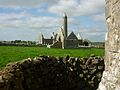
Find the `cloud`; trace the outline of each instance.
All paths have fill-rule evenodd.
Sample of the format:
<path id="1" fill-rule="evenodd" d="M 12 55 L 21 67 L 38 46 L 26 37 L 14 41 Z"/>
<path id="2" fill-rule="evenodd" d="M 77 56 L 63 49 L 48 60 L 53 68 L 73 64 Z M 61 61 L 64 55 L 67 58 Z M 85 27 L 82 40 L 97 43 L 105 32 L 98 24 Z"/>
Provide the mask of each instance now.
<path id="1" fill-rule="evenodd" d="M 92 18 L 96 21 L 105 21 L 105 14 L 103 13 L 101 14 L 93 15 Z"/>
<path id="2" fill-rule="evenodd" d="M 71 15 L 75 16 L 88 15 L 96 14 L 97 13 L 103 11 L 104 5 L 104 0 L 59 0 L 59 2 L 58 3 L 53 5 L 49 7 L 49 10 L 50 12 L 59 14 L 61 12 L 66 12 Z"/>
<path id="3" fill-rule="evenodd" d="M 33 34 L 33 32 L 37 32 L 35 33 L 41 32 L 45 33 L 46 36 L 49 37 L 49 34 L 54 31 L 54 32 L 58 32 L 59 28 L 61 27 L 62 17 L 63 12 L 66 12 L 68 15 L 68 24 L 69 22 L 68 28 L 70 33 L 72 30 L 77 33 L 82 33 L 84 38 L 88 38 L 93 39 L 98 35 L 99 36 L 104 35 L 104 31 L 105 33 L 106 29 L 95 27 L 101 25 L 100 27 L 104 27 L 103 23 L 102 25 L 101 23 L 105 20 L 104 15 L 104 0 L 0 0 L 0 9 L 2 8 L 4 11 L 1 10 L 0 13 L 0 30 L 2 30 L 2 33 L 5 29 L 7 34 L 8 30 L 9 30 L 13 29 L 12 33 L 17 34 L 21 33 L 26 33 L 28 32 Z M 78 27 L 76 31 L 76 27 L 79 26 L 84 28 L 79 29 Z M 91 27 L 87 27 L 85 26 L 89 26 L 92 25 Z M 18 29 L 19 33 L 17 31 Z M 10 8 L 9 10 L 7 9 Z M 16 10 L 11 10 L 14 9 Z M 16 32 L 13 31 L 15 30 Z"/>
<path id="4" fill-rule="evenodd" d="M 76 2 L 73 0 L 59 0 L 59 2 L 58 3 L 51 6 L 51 8 L 50 6 L 48 10 L 53 13 L 60 14 L 64 12 L 67 12 L 67 14 L 72 14 L 75 9 L 76 11 L 76 7 L 74 6 L 77 6 L 77 2 Z"/>
<path id="5" fill-rule="evenodd" d="M 4 13 L 0 13 L 0 22 L 10 20 L 14 20 L 22 18 L 24 15 L 20 14 L 22 15 L 14 13 L 8 14 Z"/>
<path id="6" fill-rule="evenodd" d="M 26 12 L 27 11 L 22 11 L 24 12 L 16 13 L 8 13 L 10 14 L 6 13 L 0 13 L 0 29 L 15 29 L 19 28 L 24 29 L 22 28 L 26 29 L 25 28 L 30 30 L 33 29 L 31 30 L 35 29 L 39 30 L 46 29 L 44 30 L 48 29 L 51 30 L 56 29 L 56 33 L 62 25 L 62 17 L 58 17 L 46 16 L 35 16 Z M 77 24 L 78 22 L 79 21 L 74 18 L 70 18 L 69 17 L 68 22 L 70 25 Z"/>
<path id="7" fill-rule="evenodd" d="M 106 28 L 96 27 L 81 27 L 81 28 L 74 30 L 74 31 L 77 36 L 78 33 L 81 34 L 81 35 L 83 39 L 87 39 L 91 41 L 104 41 L 104 37 L 106 32 L 107 32 Z M 98 37 L 99 37 L 99 38 L 98 39 Z"/>
<path id="8" fill-rule="evenodd" d="M 41 17 L 30 17 L 29 21 L 27 21 L 27 26 L 28 24 L 30 28 L 49 28 L 50 29 L 55 27 L 59 27 L 59 22 L 58 18 L 51 17 L 47 17 L 43 16 Z"/>
<path id="9" fill-rule="evenodd" d="M 23 7 L 21 8 L 28 7 L 38 7 L 43 4 L 45 3 L 49 3 L 49 5 L 53 3 L 54 2 L 56 2 L 56 0 L 0 0 L 0 7 L 13 7 L 11 8 L 16 7 Z"/>
<path id="10" fill-rule="evenodd" d="M 11 29 L 9 28 L 15 29 L 19 28 L 23 29 L 21 28 L 32 29 L 44 29 L 46 28 L 51 29 L 57 27 L 57 28 L 60 27 L 60 20 L 57 18 L 53 17 L 41 16 L 36 16 L 38 17 L 30 15 L 24 12 L 18 14 L 14 13 L 10 13 L 8 14 L 4 13 L 0 14 L 0 29 Z"/>
<path id="11" fill-rule="evenodd" d="M 37 17 L 30 14 L 24 11 L 20 13 L 0 13 L 0 40 L 14 40 L 18 39 L 25 40 L 36 40 L 39 33 L 39 32 L 43 32 L 45 35 L 45 37 L 50 37 L 50 33 L 54 31 L 57 32 L 58 32 L 58 30 L 60 26 L 60 22 L 59 18 L 48 16 L 50 17 L 46 16 L 37 16 Z"/>
<path id="12" fill-rule="evenodd" d="M 27 13 L 25 13 L 24 11 L 20 13 L 8 13 L 10 14 L 6 13 L 0 13 L 0 29 L 7 29 L 12 28 L 13 29 L 17 28 L 24 27 L 25 23 L 25 19 L 28 19 L 26 17 L 28 16 Z"/>

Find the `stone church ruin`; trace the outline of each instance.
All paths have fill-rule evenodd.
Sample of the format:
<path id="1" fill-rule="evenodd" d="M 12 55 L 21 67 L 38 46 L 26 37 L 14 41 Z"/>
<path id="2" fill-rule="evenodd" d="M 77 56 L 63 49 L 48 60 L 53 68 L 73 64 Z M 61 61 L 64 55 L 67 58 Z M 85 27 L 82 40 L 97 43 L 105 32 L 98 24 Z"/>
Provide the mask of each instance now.
<path id="1" fill-rule="evenodd" d="M 47 39 L 43 37 L 45 36 L 41 33 L 40 34 L 40 44 L 42 44 L 46 45 L 50 48 L 63 48 L 61 49 L 70 48 L 78 48 L 82 45 L 83 46 L 88 46 L 89 45 L 88 41 L 84 41 L 80 35 L 79 33 L 77 36 L 76 36 L 74 32 L 71 32 L 68 36 L 68 22 L 67 18 L 68 20 L 66 13 L 65 13 L 62 19 L 63 19 L 62 22 L 62 26 L 57 34 L 56 35 L 53 31 L 51 38 Z"/>

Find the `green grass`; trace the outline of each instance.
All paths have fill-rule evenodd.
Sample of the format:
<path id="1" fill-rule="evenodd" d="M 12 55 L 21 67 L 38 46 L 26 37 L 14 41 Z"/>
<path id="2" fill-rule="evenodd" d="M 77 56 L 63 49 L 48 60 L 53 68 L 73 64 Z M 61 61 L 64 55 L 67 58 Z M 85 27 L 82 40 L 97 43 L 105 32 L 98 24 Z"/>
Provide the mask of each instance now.
<path id="1" fill-rule="evenodd" d="M 0 68 L 5 66 L 7 63 L 12 62 L 18 61 L 29 57 L 33 58 L 33 57 L 41 55 L 57 56 L 61 56 L 63 57 L 68 55 L 71 56 L 76 57 L 80 56 L 78 57 L 83 57 L 90 56 L 92 54 L 102 56 L 104 56 L 104 49 L 90 48 L 92 49 L 66 49 L 62 50 L 64 49 L 60 49 L 50 48 L 52 49 L 41 47 L 23 47 L 7 46 L 0 46 Z"/>

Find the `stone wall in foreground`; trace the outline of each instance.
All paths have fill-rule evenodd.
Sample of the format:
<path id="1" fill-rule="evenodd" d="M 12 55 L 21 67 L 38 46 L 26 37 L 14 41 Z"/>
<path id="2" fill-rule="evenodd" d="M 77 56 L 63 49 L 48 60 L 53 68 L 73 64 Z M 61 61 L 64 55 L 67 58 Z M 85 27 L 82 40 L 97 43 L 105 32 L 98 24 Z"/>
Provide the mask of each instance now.
<path id="1" fill-rule="evenodd" d="M 9 64 L 1 71 L 0 72 L 0 90 L 96 90 L 101 79 L 104 68 L 104 59 L 100 57 L 79 58 L 73 58 L 68 56 L 64 58 L 61 57 L 57 58 L 53 57 L 41 56 L 42 57 L 37 57 L 33 59 L 28 59 L 18 62 Z"/>
<path id="2" fill-rule="evenodd" d="M 106 35 L 106 43 L 105 50 L 106 48 L 105 63 L 105 70 L 103 74 L 102 80 L 99 86 L 99 89 L 97 90 L 120 90 L 120 0 L 106 0 L 106 5 L 105 7 L 106 19 L 108 27 L 108 33 Z"/>

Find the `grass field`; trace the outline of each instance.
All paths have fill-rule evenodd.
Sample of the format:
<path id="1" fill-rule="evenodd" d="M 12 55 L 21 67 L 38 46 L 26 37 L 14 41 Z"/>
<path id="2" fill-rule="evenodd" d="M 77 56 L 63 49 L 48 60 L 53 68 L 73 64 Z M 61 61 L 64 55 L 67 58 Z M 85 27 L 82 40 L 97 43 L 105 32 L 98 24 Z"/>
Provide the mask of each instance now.
<path id="1" fill-rule="evenodd" d="M 5 66 L 7 63 L 17 61 L 30 57 L 32 58 L 36 56 L 42 55 L 57 56 L 64 56 L 62 57 L 69 55 L 69 56 L 78 57 L 78 56 L 81 57 L 86 57 L 91 55 L 92 54 L 102 56 L 104 56 L 104 49 L 90 48 L 92 49 L 63 49 L 65 50 L 61 49 L 57 49 L 53 48 L 52 49 L 41 47 L 23 47 L 7 46 L 0 46 L 0 68 Z"/>

